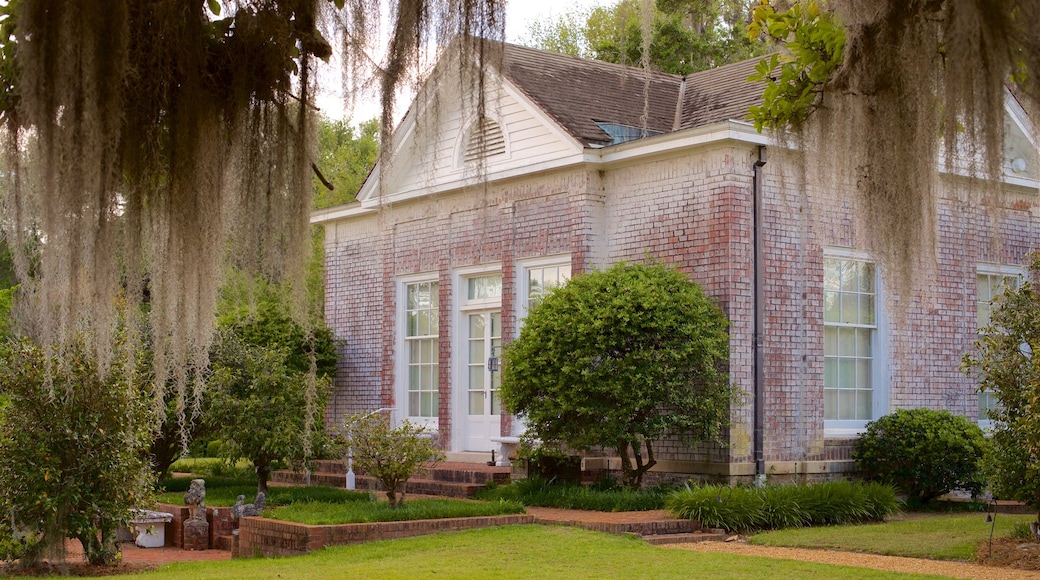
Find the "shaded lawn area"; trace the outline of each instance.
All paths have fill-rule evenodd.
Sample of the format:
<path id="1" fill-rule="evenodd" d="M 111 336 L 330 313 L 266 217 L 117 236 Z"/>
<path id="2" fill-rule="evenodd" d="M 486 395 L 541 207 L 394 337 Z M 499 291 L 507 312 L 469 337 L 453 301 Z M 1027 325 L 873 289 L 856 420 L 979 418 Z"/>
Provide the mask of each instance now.
<path id="1" fill-rule="evenodd" d="M 898 574 L 865 569 L 764 558 L 665 550 L 648 545 L 640 539 L 559 526 L 528 525 L 491 528 L 330 548 L 304 556 L 291 558 L 234 560 L 225 562 L 173 564 L 155 572 L 138 575 L 143 578 L 243 579 L 264 578 L 359 578 L 402 579 L 425 578 L 569 578 L 649 578 L 658 579 L 721 578 L 725 579 L 768 578 L 873 579 L 942 577 Z"/>
<path id="2" fill-rule="evenodd" d="M 280 506 L 303 502 L 324 502 L 336 504 L 371 501 L 372 497 L 368 491 L 350 491 L 339 488 L 320 486 L 270 486 L 266 495 L 266 505 L 271 506 Z M 257 494 L 255 479 L 251 482 L 240 478 L 206 478 L 206 505 L 213 507 L 229 507 L 234 505 L 238 495 L 243 495 L 245 503 L 253 503 Z M 184 506 L 184 496 L 190 482 L 190 478 L 175 478 L 163 482 L 167 492 L 156 496 L 156 501 Z"/>
<path id="3" fill-rule="evenodd" d="M 991 524 L 986 522 L 984 512 L 967 515 L 939 515 L 917 516 L 876 524 L 789 529 L 756 534 L 750 538 L 749 543 L 770 546 L 829 549 L 947 560 L 973 560 L 979 543 L 989 539 Z M 1036 516 L 997 514 L 994 538 L 1009 536 L 1015 523 L 1034 521 Z"/>
<path id="4" fill-rule="evenodd" d="M 487 516 L 524 513 L 524 506 L 518 503 L 501 501 L 489 502 L 466 500 L 438 499 L 409 499 L 400 508 L 392 508 L 388 502 L 376 501 L 335 504 L 312 502 L 295 503 L 275 510 L 265 511 L 265 517 L 311 525 L 325 525 L 378 522 Z"/>

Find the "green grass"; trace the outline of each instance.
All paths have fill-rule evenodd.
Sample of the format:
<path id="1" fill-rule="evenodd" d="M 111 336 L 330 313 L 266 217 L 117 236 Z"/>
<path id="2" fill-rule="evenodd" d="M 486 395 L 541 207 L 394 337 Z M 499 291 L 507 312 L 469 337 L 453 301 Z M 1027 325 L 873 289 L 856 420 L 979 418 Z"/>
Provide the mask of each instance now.
<path id="1" fill-rule="evenodd" d="M 527 478 L 502 486 L 490 487 L 481 491 L 478 495 L 478 499 L 515 501 L 528 506 L 534 506 L 609 512 L 654 510 L 664 508 L 665 492 L 660 490 L 636 491 L 618 488 L 602 489 L 587 486 L 551 484 L 544 480 L 536 478 Z"/>
<path id="2" fill-rule="evenodd" d="M 984 514 L 967 515 L 940 515 L 916 517 L 877 524 L 790 529 L 757 534 L 751 537 L 751 543 L 760 545 L 811 548 L 832 549 L 924 558 L 958 560 L 973 560 L 978 543 L 989 538 L 990 524 L 985 522 Z M 1010 536 L 1015 524 L 1034 520 L 1035 516 L 997 514 L 995 537 Z"/>
<path id="3" fill-rule="evenodd" d="M 190 473 L 210 477 L 234 477 L 251 476 L 256 480 L 253 465 L 249 460 L 241 459 L 233 465 L 228 465 L 222 458 L 183 458 L 176 461 L 171 467 L 171 472 Z"/>
<path id="4" fill-rule="evenodd" d="M 265 503 L 270 506 L 283 506 L 304 502 L 322 502 L 333 504 L 368 501 L 372 498 L 368 492 L 349 491 L 337 488 L 321 486 L 278 486 L 269 488 Z M 206 478 L 206 504 L 215 507 L 226 507 L 234 505 L 239 494 L 245 496 L 246 503 L 253 503 L 258 489 L 255 479 L 251 481 L 247 478 Z M 172 478 L 161 483 L 167 492 L 157 496 L 158 502 L 183 505 L 183 498 L 191 478 Z"/>
<path id="5" fill-rule="evenodd" d="M 635 538 L 593 532 L 567 527 L 531 525 L 482 529 L 332 548 L 300 557 L 271 559 L 249 559 L 210 563 L 178 563 L 138 577 L 152 579 L 175 579 L 360 578 L 400 579 L 429 578 L 533 579 L 550 578 L 586 579 L 611 578 L 687 579 L 691 577 L 729 579 L 765 578 L 864 579 L 935 578 L 941 577 L 897 574 L 864 569 L 755 557 L 703 553 L 655 548 Z"/>
<path id="6" fill-rule="evenodd" d="M 514 502 L 484 502 L 453 500 L 414 499 L 405 501 L 402 507 L 395 509 L 391 508 L 387 502 L 378 501 L 366 502 L 354 502 L 347 504 L 332 504 L 315 502 L 294 504 L 265 512 L 265 516 L 276 519 L 312 525 L 378 522 L 484 516 L 523 513 L 524 509 L 522 505 Z"/>

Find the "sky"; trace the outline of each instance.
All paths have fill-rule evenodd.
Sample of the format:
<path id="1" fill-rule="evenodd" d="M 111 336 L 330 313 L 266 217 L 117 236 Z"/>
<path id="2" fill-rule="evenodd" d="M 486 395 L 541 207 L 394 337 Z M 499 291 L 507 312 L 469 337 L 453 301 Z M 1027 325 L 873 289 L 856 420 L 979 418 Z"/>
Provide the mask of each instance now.
<path id="1" fill-rule="evenodd" d="M 613 4 L 618 0 L 506 0 L 506 41 L 516 43 L 525 36 L 531 23 L 537 21 L 555 19 L 568 12 Z M 339 84 L 338 76 L 332 73 L 326 73 L 317 100 L 318 106 L 326 116 L 334 118 L 348 118 L 356 124 L 378 116 L 379 108 L 375 98 L 370 97 L 358 103 L 352 111 L 343 111 L 342 95 L 336 88 Z M 407 109 L 408 103 L 399 102 L 396 107 L 399 112 Z"/>

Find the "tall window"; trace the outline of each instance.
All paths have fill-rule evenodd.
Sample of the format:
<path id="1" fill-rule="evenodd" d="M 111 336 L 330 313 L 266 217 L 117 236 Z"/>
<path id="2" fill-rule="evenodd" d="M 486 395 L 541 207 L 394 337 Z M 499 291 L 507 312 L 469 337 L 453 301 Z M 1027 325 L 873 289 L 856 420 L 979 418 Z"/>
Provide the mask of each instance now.
<path id="1" fill-rule="evenodd" d="M 1018 288 L 1020 277 L 1019 273 L 1009 273 L 1007 269 L 998 267 L 988 268 L 980 268 L 977 277 L 977 309 L 976 313 L 977 321 L 977 326 L 980 331 L 990 323 L 994 302 L 1005 290 Z M 997 408 L 997 401 L 993 392 L 979 392 L 978 407 L 978 414 L 979 420 L 985 422 L 989 421 L 988 412 Z"/>
<path id="2" fill-rule="evenodd" d="M 405 350 L 407 357 L 407 416 L 412 417 L 438 417 L 438 338 L 439 334 L 438 313 L 438 283 L 431 281 L 406 284 L 406 317 Z"/>
<path id="3" fill-rule="evenodd" d="M 865 421 L 873 419 L 874 389 L 874 364 L 877 333 L 876 305 L 877 301 L 875 267 L 871 262 L 852 259 L 826 258 L 824 262 L 824 414 L 826 420 L 844 420 Z"/>

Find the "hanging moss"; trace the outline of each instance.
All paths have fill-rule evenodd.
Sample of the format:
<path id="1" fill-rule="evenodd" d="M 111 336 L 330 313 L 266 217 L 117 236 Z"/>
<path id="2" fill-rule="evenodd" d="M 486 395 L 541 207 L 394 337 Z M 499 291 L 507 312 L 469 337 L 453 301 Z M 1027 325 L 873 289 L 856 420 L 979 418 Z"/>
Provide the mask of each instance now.
<path id="1" fill-rule="evenodd" d="M 358 88 L 366 74 L 378 74 L 385 94 L 391 95 L 424 50 L 454 35 L 469 34 L 457 49 L 472 52 L 485 44 L 471 35 L 502 38 L 501 4 L 490 0 L 399 0 L 391 14 L 391 40 L 386 63 L 378 68 L 366 55 L 377 41 L 378 0 L 65 0 L 13 0 L 0 10 L 9 17 L 0 23 L 0 118 L 5 170 L 0 177 L 5 233 L 16 251 L 15 264 L 21 284 L 20 331 L 59 355 L 72 337 L 88 331 L 103 369 L 111 359 L 119 295 L 130 296 L 129 312 L 147 312 L 148 320 L 130 321 L 129 328 L 146 328 L 154 353 L 155 384 L 175 385 L 181 421 L 199 398 L 213 330 L 217 290 L 228 265 L 255 272 L 272 281 L 289 280 L 302 306 L 309 237 L 310 165 L 314 158 L 314 86 L 316 59 L 329 59 L 332 39 L 343 48 L 346 77 Z M 392 99 L 384 98 L 384 134 L 392 120 Z M 162 406 L 163 389 L 157 389 L 157 408 Z M 126 346 L 132 350 L 142 339 L 139 335 Z"/>

